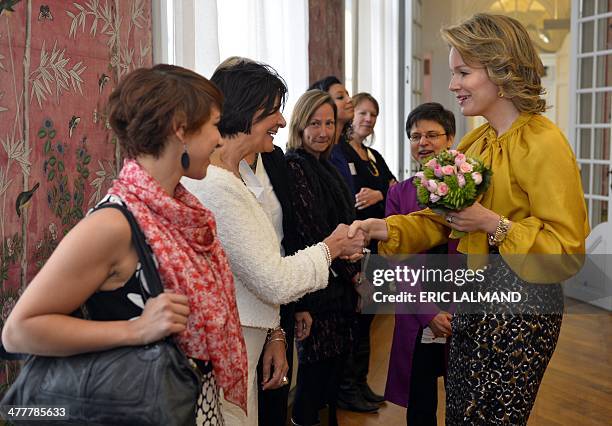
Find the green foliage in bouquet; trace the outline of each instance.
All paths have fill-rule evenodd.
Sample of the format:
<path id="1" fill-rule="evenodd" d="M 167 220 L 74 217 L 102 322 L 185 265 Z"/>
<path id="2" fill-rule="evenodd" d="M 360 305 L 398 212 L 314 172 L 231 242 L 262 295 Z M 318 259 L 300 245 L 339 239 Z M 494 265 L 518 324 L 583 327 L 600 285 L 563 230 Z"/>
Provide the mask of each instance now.
<path id="1" fill-rule="evenodd" d="M 428 158 L 424 164 L 421 171 L 417 173 L 413 182 L 417 190 L 417 198 L 420 205 L 424 208 L 428 207 L 437 213 L 441 214 L 464 209 L 472 205 L 489 188 L 492 172 L 480 159 L 469 157 L 455 150 L 441 151 L 438 155 Z"/>

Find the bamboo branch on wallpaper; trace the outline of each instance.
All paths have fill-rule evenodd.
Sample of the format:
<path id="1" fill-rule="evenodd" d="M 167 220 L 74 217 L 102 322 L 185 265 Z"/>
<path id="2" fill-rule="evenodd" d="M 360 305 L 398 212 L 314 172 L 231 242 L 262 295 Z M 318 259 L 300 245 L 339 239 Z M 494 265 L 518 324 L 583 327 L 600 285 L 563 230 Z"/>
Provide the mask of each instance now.
<path id="1" fill-rule="evenodd" d="M 31 65 L 31 50 L 32 28 L 31 22 L 32 14 L 32 1 L 28 0 L 26 8 L 26 19 L 25 26 L 26 30 L 25 51 L 23 65 L 23 94 L 25 98 L 23 104 L 23 144 L 25 153 L 28 157 L 31 151 L 29 148 L 30 110 L 30 104 L 26 101 L 29 91 L 29 82 L 28 78 Z M 28 238 L 27 225 L 29 216 L 26 209 L 21 216 L 21 235 L 22 247 L 21 260 L 20 287 L 24 289 L 27 284 L 28 254 L 27 246 Z M 22 167 L 23 185 L 23 191 L 28 191 L 30 170 L 28 166 L 27 170 Z"/>
<path id="2" fill-rule="evenodd" d="M 83 83 L 81 75 L 86 68 L 81 61 L 73 65 L 71 69 L 66 70 L 66 66 L 71 59 L 64 57 L 66 48 L 59 51 L 56 40 L 51 52 L 46 51 L 46 42 L 44 40 L 40 54 L 40 62 L 38 68 L 29 75 L 32 82 L 32 92 L 30 99 L 31 101 L 35 94 L 39 106 L 42 110 L 42 102 L 47 100 L 47 95 L 52 95 L 51 84 L 55 83 L 55 93 L 58 104 L 62 91 L 70 91 L 70 85 L 74 93 L 78 91 L 82 96 L 81 82 Z"/>
<path id="3" fill-rule="evenodd" d="M 13 43 L 11 37 L 11 30 L 8 16 L 4 16 L 6 25 L 8 44 L 8 58 L 10 61 L 11 74 L 13 81 L 13 88 L 15 92 L 15 117 L 13 131 L 12 135 L 6 134 L 6 140 L 2 140 L 2 145 L 6 152 L 7 156 L 6 167 L 3 172 L 0 167 L 0 196 L 2 196 L 2 203 L 1 210 L 2 216 L 0 219 L 0 231 L 3 244 L 0 247 L 4 247 L 4 243 L 6 236 L 5 222 L 6 214 L 6 193 L 10 185 L 14 179 L 9 179 L 9 173 L 13 159 L 9 156 L 10 147 L 15 139 L 17 130 L 17 125 L 21 122 L 20 117 L 20 97 L 17 92 L 17 86 L 15 66 L 15 62 L 13 59 Z M 4 282 L 3 276 L 5 267 L 6 253 L 2 249 L 2 265 L 0 265 L 0 282 Z M 10 111 L 7 107 L 5 111 Z M 3 54 L 2 59 L 6 58 Z M 4 69 L 4 65 L 1 67 Z"/>

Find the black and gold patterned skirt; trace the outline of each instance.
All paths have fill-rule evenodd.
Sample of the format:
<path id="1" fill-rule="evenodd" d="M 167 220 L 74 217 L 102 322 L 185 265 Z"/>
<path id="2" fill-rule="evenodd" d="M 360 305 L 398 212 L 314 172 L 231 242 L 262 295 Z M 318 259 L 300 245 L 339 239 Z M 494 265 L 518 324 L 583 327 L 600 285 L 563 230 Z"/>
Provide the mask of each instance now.
<path id="1" fill-rule="evenodd" d="M 563 296 L 560 284 L 528 284 L 522 280 L 497 256 L 486 272 L 484 282 L 480 284 L 481 290 L 514 291 L 524 292 L 528 286 L 529 302 L 522 303 L 518 312 L 512 308 L 504 309 L 498 305 L 469 312 L 459 306 L 452 322 L 453 335 L 451 345 L 448 370 L 446 416 L 446 425 L 526 425 L 545 371 L 556 347 L 562 321 L 563 305 Z"/>

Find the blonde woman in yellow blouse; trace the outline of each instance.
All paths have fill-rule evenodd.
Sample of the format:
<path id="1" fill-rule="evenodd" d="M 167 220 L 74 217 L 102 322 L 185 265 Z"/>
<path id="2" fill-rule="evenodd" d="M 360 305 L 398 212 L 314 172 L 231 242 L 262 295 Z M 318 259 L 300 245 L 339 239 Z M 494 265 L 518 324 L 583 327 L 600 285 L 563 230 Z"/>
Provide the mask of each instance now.
<path id="1" fill-rule="evenodd" d="M 498 15 L 478 14 L 460 24 L 443 29 L 442 36 L 450 45 L 449 63 L 451 70 L 450 90 L 454 93 L 464 116 L 483 116 L 488 122 L 465 136 L 457 149 L 467 155 L 481 158 L 493 171 L 491 185 L 480 201 L 468 208 L 441 217 L 428 209 L 408 215 L 354 222 L 350 231 L 361 229 L 380 242 L 380 254 L 417 253 L 446 242 L 451 228 L 465 232 L 457 250 L 467 254 L 470 266 L 483 266 L 483 254 L 500 253 L 486 258 L 485 280 L 476 291 L 518 291 L 529 296 L 529 303 L 523 303 L 520 310 L 500 312 L 501 305 L 489 305 L 490 311 L 468 313 L 460 306 L 452 321 L 453 337 L 448 371 L 446 425 L 481 424 L 526 425 L 545 369 L 555 349 L 562 320 L 562 294 L 559 283 L 577 271 L 583 260 L 585 239 L 589 230 L 580 177 L 573 153 L 561 131 L 541 114 L 546 108 L 541 81 L 544 68 L 524 27 L 514 19 Z"/>

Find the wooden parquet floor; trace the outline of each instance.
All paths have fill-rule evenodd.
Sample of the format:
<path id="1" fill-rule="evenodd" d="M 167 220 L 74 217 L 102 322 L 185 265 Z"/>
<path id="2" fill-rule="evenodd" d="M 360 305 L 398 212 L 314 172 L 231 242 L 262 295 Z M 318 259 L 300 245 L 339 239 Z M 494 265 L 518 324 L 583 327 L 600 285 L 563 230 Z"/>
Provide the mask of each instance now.
<path id="1" fill-rule="evenodd" d="M 529 422 L 529 426 L 555 426 L 612 425 L 612 313 L 587 305 L 577 305 L 573 301 L 571 311 L 565 314 L 557 348 L 546 372 L 533 410 Z M 393 330 L 394 318 L 390 315 L 378 315 L 373 323 L 372 330 L 372 350 L 369 379 L 371 387 L 378 393 L 383 393 L 386 377 Z M 340 426 L 402 426 L 406 424 L 405 409 L 387 402 L 376 414 L 360 414 L 339 410 L 338 417 Z M 438 425 L 444 425 L 444 389 L 440 378 L 439 391 Z"/>

